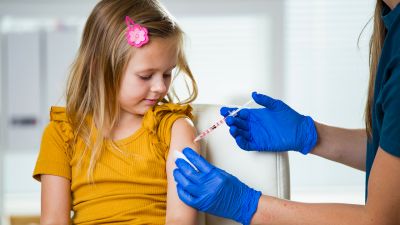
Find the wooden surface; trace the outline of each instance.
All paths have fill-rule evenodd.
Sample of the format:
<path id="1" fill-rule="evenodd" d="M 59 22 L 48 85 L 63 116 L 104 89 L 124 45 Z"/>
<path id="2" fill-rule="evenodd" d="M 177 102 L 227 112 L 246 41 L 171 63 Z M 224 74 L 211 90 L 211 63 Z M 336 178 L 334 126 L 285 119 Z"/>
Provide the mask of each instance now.
<path id="1" fill-rule="evenodd" d="M 38 216 L 10 216 L 10 225 L 39 225 L 40 223 L 40 217 Z"/>

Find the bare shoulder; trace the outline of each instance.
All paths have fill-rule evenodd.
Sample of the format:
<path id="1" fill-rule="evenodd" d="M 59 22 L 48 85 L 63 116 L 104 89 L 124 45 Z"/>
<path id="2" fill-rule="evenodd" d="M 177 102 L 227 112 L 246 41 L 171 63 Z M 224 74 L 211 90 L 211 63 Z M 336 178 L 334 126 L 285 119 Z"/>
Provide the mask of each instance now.
<path id="1" fill-rule="evenodd" d="M 197 131 L 192 121 L 188 118 L 180 118 L 175 121 L 172 127 L 171 136 L 171 146 L 169 146 L 173 149 L 177 149 L 181 150 L 185 147 L 190 147 L 194 149 L 195 151 L 199 151 L 200 147 L 199 144 L 194 142 L 194 141 Z"/>
<path id="2" fill-rule="evenodd" d="M 188 132 L 192 133 L 196 133 L 196 130 L 192 120 L 191 120 L 188 118 L 178 118 L 174 123 L 172 127 L 172 133 L 183 134 Z"/>

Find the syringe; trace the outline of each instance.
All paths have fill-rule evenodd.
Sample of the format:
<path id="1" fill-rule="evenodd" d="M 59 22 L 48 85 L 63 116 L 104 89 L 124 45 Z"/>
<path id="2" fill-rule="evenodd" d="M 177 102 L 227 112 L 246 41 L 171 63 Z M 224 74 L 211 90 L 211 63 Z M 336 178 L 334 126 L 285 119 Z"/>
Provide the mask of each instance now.
<path id="1" fill-rule="evenodd" d="M 239 111 L 247 106 L 253 102 L 255 101 L 252 99 L 246 103 L 245 104 L 241 106 L 237 109 L 229 113 L 229 115 L 219 120 L 212 125 L 212 126 L 205 130 L 200 133 L 194 140 L 194 142 L 196 142 L 202 139 L 218 127 L 222 124 L 225 123 L 226 118 L 229 116 L 236 116 L 236 115 Z"/>

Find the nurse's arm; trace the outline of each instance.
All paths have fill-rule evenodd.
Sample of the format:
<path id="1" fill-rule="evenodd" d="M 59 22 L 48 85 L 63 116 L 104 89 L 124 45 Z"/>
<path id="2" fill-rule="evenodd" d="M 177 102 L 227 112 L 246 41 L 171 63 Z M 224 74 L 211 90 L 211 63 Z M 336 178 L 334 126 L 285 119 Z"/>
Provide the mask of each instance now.
<path id="1" fill-rule="evenodd" d="M 259 202 L 258 207 L 251 224 L 278 224 L 282 225 L 297 224 L 317 225 L 324 224 L 359 225 L 400 225 L 400 158 L 392 155 L 379 148 L 370 175 L 368 187 L 368 200 L 365 205 L 340 204 L 302 203 L 283 200 L 268 196 L 262 196 Z"/>
<path id="2" fill-rule="evenodd" d="M 366 149 L 367 137 L 365 129 L 347 129 L 334 127 L 315 122 L 317 130 L 318 136 L 318 140 L 315 148 L 310 152 L 313 154 L 360 170 L 365 171 L 366 153 Z"/>

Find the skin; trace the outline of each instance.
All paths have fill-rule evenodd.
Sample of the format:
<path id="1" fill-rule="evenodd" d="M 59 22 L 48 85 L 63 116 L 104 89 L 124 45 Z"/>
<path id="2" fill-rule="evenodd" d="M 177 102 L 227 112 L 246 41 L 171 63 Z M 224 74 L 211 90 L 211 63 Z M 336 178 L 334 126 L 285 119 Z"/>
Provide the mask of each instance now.
<path id="1" fill-rule="evenodd" d="M 400 1 L 398 0 L 384 0 L 383 2 L 387 3 L 385 4 L 387 5 L 392 9 L 394 9 L 395 8 L 397 4 L 399 4 Z"/>
<path id="2" fill-rule="evenodd" d="M 71 184 L 69 180 L 65 178 L 57 176 L 49 175 L 41 175 L 41 210 L 40 225 L 57 225 L 55 224 L 63 225 L 70 225 L 71 197 L 70 188 Z"/>
<path id="3" fill-rule="evenodd" d="M 118 99 L 121 106 L 121 112 L 119 116 L 119 123 L 117 127 L 112 130 L 112 138 L 115 140 L 126 138 L 136 132 L 140 127 L 144 113 L 166 95 L 171 82 L 171 74 L 177 63 L 177 44 L 171 39 L 154 38 L 150 43 L 143 47 L 138 49 L 133 49 L 134 52 L 128 64 L 122 79 L 120 93 Z M 176 120 L 172 127 L 170 150 L 167 159 L 167 165 L 166 169 L 168 182 L 167 197 L 167 201 L 166 224 L 179 224 L 192 225 L 196 224 L 197 218 L 197 211 L 181 202 L 177 194 L 176 186 L 173 177 L 172 172 L 175 167 L 173 150 L 182 150 L 184 147 L 189 146 L 198 151 L 200 149 L 198 145 L 193 143 L 196 131 L 192 122 L 189 119 L 184 118 Z M 70 224 L 71 198 L 70 181 L 65 178 L 51 175 L 41 175 L 41 224 Z"/>
<path id="4" fill-rule="evenodd" d="M 167 176 L 168 180 L 167 207 L 166 225 L 189 224 L 197 225 L 197 210 L 190 207 L 180 200 L 176 188 L 176 184 L 173 175 L 173 171 L 176 167 L 175 160 L 176 159 L 173 153 L 174 150 L 178 150 L 180 151 L 186 147 L 190 147 L 199 153 L 200 147 L 198 143 L 193 143 L 194 137 L 195 139 L 196 130 L 192 122 L 188 119 L 182 119 L 177 120 L 174 124 L 172 128 L 172 132 L 170 148 L 169 154 L 167 160 Z"/>

